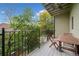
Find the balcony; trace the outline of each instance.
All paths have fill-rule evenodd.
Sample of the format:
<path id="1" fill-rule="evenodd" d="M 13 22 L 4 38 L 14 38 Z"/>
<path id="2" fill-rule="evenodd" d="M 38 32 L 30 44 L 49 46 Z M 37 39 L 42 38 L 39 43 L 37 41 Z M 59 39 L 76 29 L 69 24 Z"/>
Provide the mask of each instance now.
<path id="1" fill-rule="evenodd" d="M 2 30 L 2 37 L 5 36 L 5 39 L 3 37 L 2 40 L 1 39 L 0 42 L 1 42 L 0 45 L 2 42 L 2 49 L 0 46 L 0 53 L 1 55 L 12 56 L 75 56 L 74 52 L 69 51 L 67 50 L 63 50 L 63 52 L 61 52 L 54 47 L 56 46 L 52 45 L 51 47 L 49 47 L 51 43 L 50 39 L 48 42 L 47 40 L 47 36 L 45 35 L 40 36 L 40 34 L 39 36 L 40 32 L 34 31 L 18 31 L 20 30 L 14 31 L 13 30 L 9 31 L 11 30 L 5 31 Z M 66 47 L 67 45 L 67 47 L 70 45 L 65 44 Z M 4 40 L 3 42 L 3 38 Z M 33 36 L 34 35 L 36 36 Z"/>

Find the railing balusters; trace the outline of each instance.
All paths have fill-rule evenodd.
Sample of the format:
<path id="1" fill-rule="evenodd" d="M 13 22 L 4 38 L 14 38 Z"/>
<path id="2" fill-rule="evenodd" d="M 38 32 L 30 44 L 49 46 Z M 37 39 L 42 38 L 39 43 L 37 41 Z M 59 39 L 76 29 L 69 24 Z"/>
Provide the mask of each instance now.
<path id="1" fill-rule="evenodd" d="M 22 47 L 21 45 L 22 49 L 22 57 L 23 55 L 23 31 L 21 31 L 21 35 Z"/>
<path id="2" fill-rule="evenodd" d="M 19 50 L 19 56 L 21 53 L 20 52 L 22 51 L 21 48 L 21 31 L 19 31 L 19 48 L 20 46 Z"/>
<path id="3" fill-rule="evenodd" d="M 20 32 L 18 30 L 18 57 L 19 55 L 19 39 L 20 35 L 19 37 Z"/>
<path id="4" fill-rule="evenodd" d="M 19 55 L 22 55 L 23 56 L 23 55 L 26 55 L 27 51 L 29 55 L 29 52 L 31 52 L 32 50 L 35 49 L 36 47 L 40 47 L 40 38 L 39 35 L 40 35 L 40 31 L 35 30 L 33 31 L 33 30 L 30 30 L 30 31 L 23 31 L 23 30 L 17 31 L 17 30 L 7 31 L 8 34 L 9 34 L 9 38 L 8 39 L 10 41 L 8 42 L 9 44 L 8 44 L 8 47 L 6 51 L 7 52 L 7 55 L 15 55 L 15 56 L 18 55 L 19 56 Z M 4 29 L 2 29 L 2 54 L 4 56 L 5 55 L 5 32 Z M 36 35 L 37 36 L 36 39 L 32 35 Z M 35 40 L 35 42 L 32 41 Z M 34 44 L 37 44 L 34 46 Z M 32 37 L 34 38 L 32 39 Z M 38 39 L 37 41 L 36 39 Z M 31 34 L 33 34 L 31 35 Z M 12 35 L 14 35 L 12 36 Z M 33 44 L 33 43 L 35 43 Z M 39 34 L 38 34 L 39 33 Z M 30 44 L 31 43 L 31 44 Z M 33 44 L 33 45 L 32 44 Z M 6 46 L 7 46 L 7 45 Z"/>
<path id="5" fill-rule="evenodd" d="M 26 37 L 26 30 L 25 33 L 25 56 L 26 54 L 26 45 L 27 47 L 26 43 L 27 45 L 26 40 L 27 40 Z"/>
<path id="6" fill-rule="evenodd" d="M 11 41 L 10 40 L 12 39 L 9 39 L 9 55 L 11 55 Z M 10 34 L 12 33 L 10 32 L 9 31 L 9 36 L 12 36 Z"/>
<path id="7" fill-rule="evenodd" d="M 39 33 L 38 34 L 39 39 L 38 37 L 39 40 L 39 49 L 40 47 L 40 30 L 38 30 Z"/>
<path id="8" fill-rule="evenodd" d="M 13 36 L 14 42 L 14 56 L 15 54 L 15 30 L 14 33 L 14 38 Z"/>
<path id="9" fill-rule="evenodd" d="M 28 49 L 27 47 L 28 50 L 28 55 L 29 53 L 29 38 L 27 43 Z M 29 35 L 28 33 L 29 37 L 31 36 Z"/>

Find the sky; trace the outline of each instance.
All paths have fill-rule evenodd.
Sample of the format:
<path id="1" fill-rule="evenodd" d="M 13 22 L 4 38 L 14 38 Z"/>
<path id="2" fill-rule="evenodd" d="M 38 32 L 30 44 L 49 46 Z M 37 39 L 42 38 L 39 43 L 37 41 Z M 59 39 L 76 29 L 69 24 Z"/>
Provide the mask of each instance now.
<path id="1" fill-rule="evenodd" d="M 18 15 L 22 14 L 24 9 L 29 7 L 30 8 L 32 9 L 34 14 L 33 18 L 37 17 L 37 16 L 40 12 L 44 10 L 44 6 L 42 4 L 38 3 L 0 3 L 0 23 L 7 23 L 8 19 L 7 21 L 7 18 L 5 14 L 5 10 L 8 9 L 12 9 L 16 11 L 14 14 L 14 15 Z"/>

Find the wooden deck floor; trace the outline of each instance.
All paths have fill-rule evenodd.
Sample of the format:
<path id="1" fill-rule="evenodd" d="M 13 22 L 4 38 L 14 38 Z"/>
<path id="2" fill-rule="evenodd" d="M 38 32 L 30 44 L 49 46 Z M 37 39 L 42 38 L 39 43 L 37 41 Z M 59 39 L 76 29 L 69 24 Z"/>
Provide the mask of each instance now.
<path id="1" fill-rule="evenodd" d="M 53 45 L 50 49 L 49 46 L 51 43 L 52 42 L 47 42 L 43 44 L 42 43 L 41 47 L 36 49 L 27 56 L 74 56 L 76 55 L 72 52 L 65 50 L 63 51 L 65 52 L 60 52 L 57 50 L 56 49 Z"/>

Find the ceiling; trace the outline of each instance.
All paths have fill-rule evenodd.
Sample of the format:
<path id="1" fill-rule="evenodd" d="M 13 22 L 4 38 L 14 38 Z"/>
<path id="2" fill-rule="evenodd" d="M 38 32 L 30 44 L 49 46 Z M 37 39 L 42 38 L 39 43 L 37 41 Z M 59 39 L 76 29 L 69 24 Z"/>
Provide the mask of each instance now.
<path id="1" fill-rule="evenodd" d="M 71 10 L 73 4 L 69 3 L 44 3 L 44 6 L 48 12 L 52 15 L 57 15 L 68 12 Z"/>

